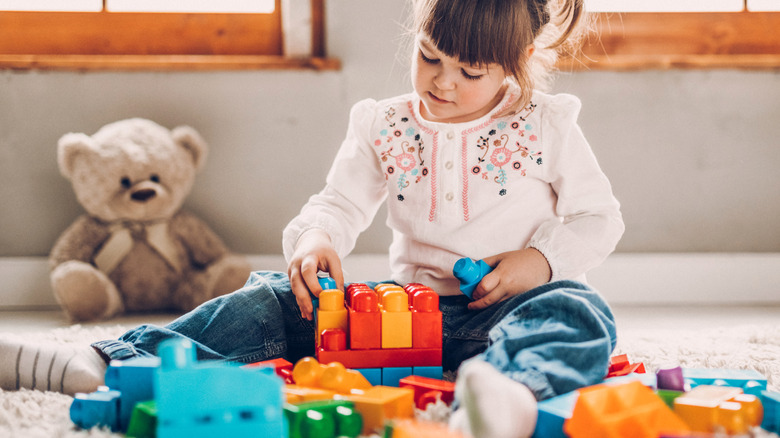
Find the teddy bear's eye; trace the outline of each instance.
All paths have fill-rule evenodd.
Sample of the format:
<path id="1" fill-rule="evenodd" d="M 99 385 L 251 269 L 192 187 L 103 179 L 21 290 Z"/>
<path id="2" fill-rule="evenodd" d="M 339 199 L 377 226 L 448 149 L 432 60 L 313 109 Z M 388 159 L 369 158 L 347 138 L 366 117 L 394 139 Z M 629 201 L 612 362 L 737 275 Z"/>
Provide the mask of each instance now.
<path id="1" fill-rule="evenodd" d="M 130 188 L 132 184 L 130 179 L 127 177 L 123 177 L 122 179 L 121 177 L 120 183 L 123 188 Z"/>
<path id="2" fill-rule="evenodd" d="M 157 174 L 153 174 L 150 176 L 150 180 L 155 183 L 159 183 L 160 182 L 160 178 Z"/>

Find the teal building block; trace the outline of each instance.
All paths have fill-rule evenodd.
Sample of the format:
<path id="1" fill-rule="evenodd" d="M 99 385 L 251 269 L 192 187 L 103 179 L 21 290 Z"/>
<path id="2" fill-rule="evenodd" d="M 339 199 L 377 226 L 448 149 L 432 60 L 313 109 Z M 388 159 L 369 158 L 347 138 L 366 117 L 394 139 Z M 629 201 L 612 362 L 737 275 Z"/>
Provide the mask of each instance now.
<path id="1" fill-rule="evenodd" d="M 482 260 L 475 261 L 469 258 L 460 258 L 454 265 L 453 270 L 453 274 L 460 282 L 460 291 L 470 298 L 472 298 L 474 290 L 484 276 L 491 272 L 493 269 Z"/>
<path id="2" fill-rule="evenodd" d="M 753 395 L 760 397 L 762 391 L 767 389 L 767 379 L 760 373 L 754 370 L 734 369 L 715 369 L 693 368 L 683 368 L 683 376 L 687 385 L 691 388 L 702 385 L 725 386 L 742 388 L 744 393 Z"/>
<path id="3" fill-rule="evenodd" d="M 119 405 L 120 393 L 114 390 L 110 390 L 106 387 L 100 387 L 97 391 L 89 394 L 81 393 L 76 394 L 69 410 L 71 420 L 74 424 L 83 429 L 88 429 L 95 426 L 104 427 L 108 427 L 113 431 L 119 431 Z"/>
<path id="4" fill-rule="evenodd" d="M 123 361 L 112 360 L 106 371 L 105 380 L 106 386 L 121 393 L 119 404 L 119 430 L 126 432 L 133 409 L 136 403 L 154 399 L 154 390 L 153 383 L 154 375 L 160 365 L 160 359 L 156 357 L 139 357 Z"/>
<path id="5" fill-rule="evenodd" d="M 439 366 L 422 366 L 418 367 L 412 367 L 412 375 L 442 380 L 443 376 L 443 368 Z"/>
<path id="6" fill-rule="evenodd" d="M 375 386 L 382 385 L 382 368 L 364 368 L 360 369 L 355 369 L 362 374 L 371 385 Z"/>
<path id="7" fill-rule="evenodd" d="M 284 404 L 284 414 L 289 427 L 289 438 L 355 438 L 360 435 L 363 425 L 362 416 L 354 408 L 354 403 L 350 401 L 338 400 L 318 400 L 294 405 Z"/>
<path id="8" fill-rule="evenodd" d="M 761 426 L 763 429 L 776 434 L 780 434 L 780 393 L 765 390 L 761 392 L 760 397 L 764 411 L 764 415 Z"/>
<path id="9" fill-rule="evenodd" d="M 572 416 L 573 410 L 579 395 L 579 391 L 573 391 L 562 395 L 541 401 L 537 404 L 538 412 L 537 423 L 532 438 L 566 438 L 567 436 L 563 431 L 564 422 Z"/>
<path id="10" fill-rule="evenodd" d="M 403 378 L 412 375 L 412 367 L 386 367 L 382 369 L 382 385 L 385 386 L 395 387 L 399 387 L 399 381 Z"/>
<path id="11" fill-rule="evenodd" d="M 174 339 L 162 342 L 158 350 L 161 360 L 161 365 L 156 374 L 154 384 L 158 414 L 157 434 L 158 438 L 180 438 L 221 436 L 240 437 L 287 438 L 288 430 L 283 414 L 283 381 L 269 367 L 243 368 L 239 365 L 215 361 L 196 361 L 194 345 L 189 340 Z"/>

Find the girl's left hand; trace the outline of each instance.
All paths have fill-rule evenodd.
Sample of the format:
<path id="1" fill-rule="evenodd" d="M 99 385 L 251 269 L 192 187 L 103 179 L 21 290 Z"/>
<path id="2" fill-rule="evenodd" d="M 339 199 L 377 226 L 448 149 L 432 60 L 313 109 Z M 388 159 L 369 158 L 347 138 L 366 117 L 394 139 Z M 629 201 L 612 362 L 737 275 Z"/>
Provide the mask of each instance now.
<path id="1" fill-rule="evenodd" d="M 469 304 L 468 308 L 474 310 L 486 308 L 494 304 L 542 285 L 550 281 L 551 277 L 551 269 L 544 255 L 533 247 L 520 250 L 507 252 L 482 259 L 489 265 L 494 268 L 489 274 L 485 275 L 473 292 L 474 301 Z"/>

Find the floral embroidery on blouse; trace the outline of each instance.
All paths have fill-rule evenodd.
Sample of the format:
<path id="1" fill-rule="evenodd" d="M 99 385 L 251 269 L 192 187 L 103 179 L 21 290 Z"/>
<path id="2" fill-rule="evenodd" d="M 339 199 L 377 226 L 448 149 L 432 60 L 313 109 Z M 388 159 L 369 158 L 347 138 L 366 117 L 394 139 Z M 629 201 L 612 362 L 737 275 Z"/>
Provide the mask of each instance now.
<path id="1" fill-rule="evenodd" d="M 492 181 L 500 186 L 499 195 L 504 196 L 507 192 L 505 187 L 509 180 L 511 174 L 518 174 L 524 178 L 527 174 L 527 169 L 524 164 L 542 165 L 542 152 L 532 149 L 538 138 L 534 131 L 534 126 L 526 121 L 536 108 L 536 104 L 531 103 L 523 113 L 510 122 L 501 120 L 484 136 L 480 136 L 476 143 L 478 150 L 477 161 L 471 168 L 471 173 L 485 181 Z M 510 145 L 510 137 L 521 138 Z"/>
<path id="2" fill-rule="evenodd" d="M 403 202 L 404 198 L 401 192 L 412 183 L 420 183 L 422 179 L 428 176 L 429 171 L 423 158 L 424 142 L 419 132 L 409 124 L 409 117 L 402 117 L 396 122 L 396 111 L 394 107 L 390 107 L 385 112 L 386 127 L 380 130 L 378 139 L 373 141 L 384 167 L 385 179 L 389 181 L 394 178 L 399 191 L 398 200 Z"/>

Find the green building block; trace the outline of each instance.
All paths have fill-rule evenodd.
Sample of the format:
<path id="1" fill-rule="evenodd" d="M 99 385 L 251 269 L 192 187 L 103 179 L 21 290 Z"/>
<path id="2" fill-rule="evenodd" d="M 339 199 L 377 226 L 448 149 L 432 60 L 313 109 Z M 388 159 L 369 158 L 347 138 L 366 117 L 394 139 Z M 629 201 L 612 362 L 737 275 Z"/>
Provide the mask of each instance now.
<path id="1" fill-rule="evenodd" d="M 335 400 L 320 400 L 293 405 L 289 404 L 284 405 L 284 414 L 289 425 L 289 438 L 331 438 L 340 437 L 355 438 L 359 436 L 363 427 L 362 416 L 354 408 L 354 403 L 349 401 Z"/>
<path id="2" fill-rule="evenodd" d="M 151 401 L 140 402 L 135 405 L 132 412 L 126 436 L 134 438 L 156 438 L 157 412 L 156 401 L 150 400 Z"/>

